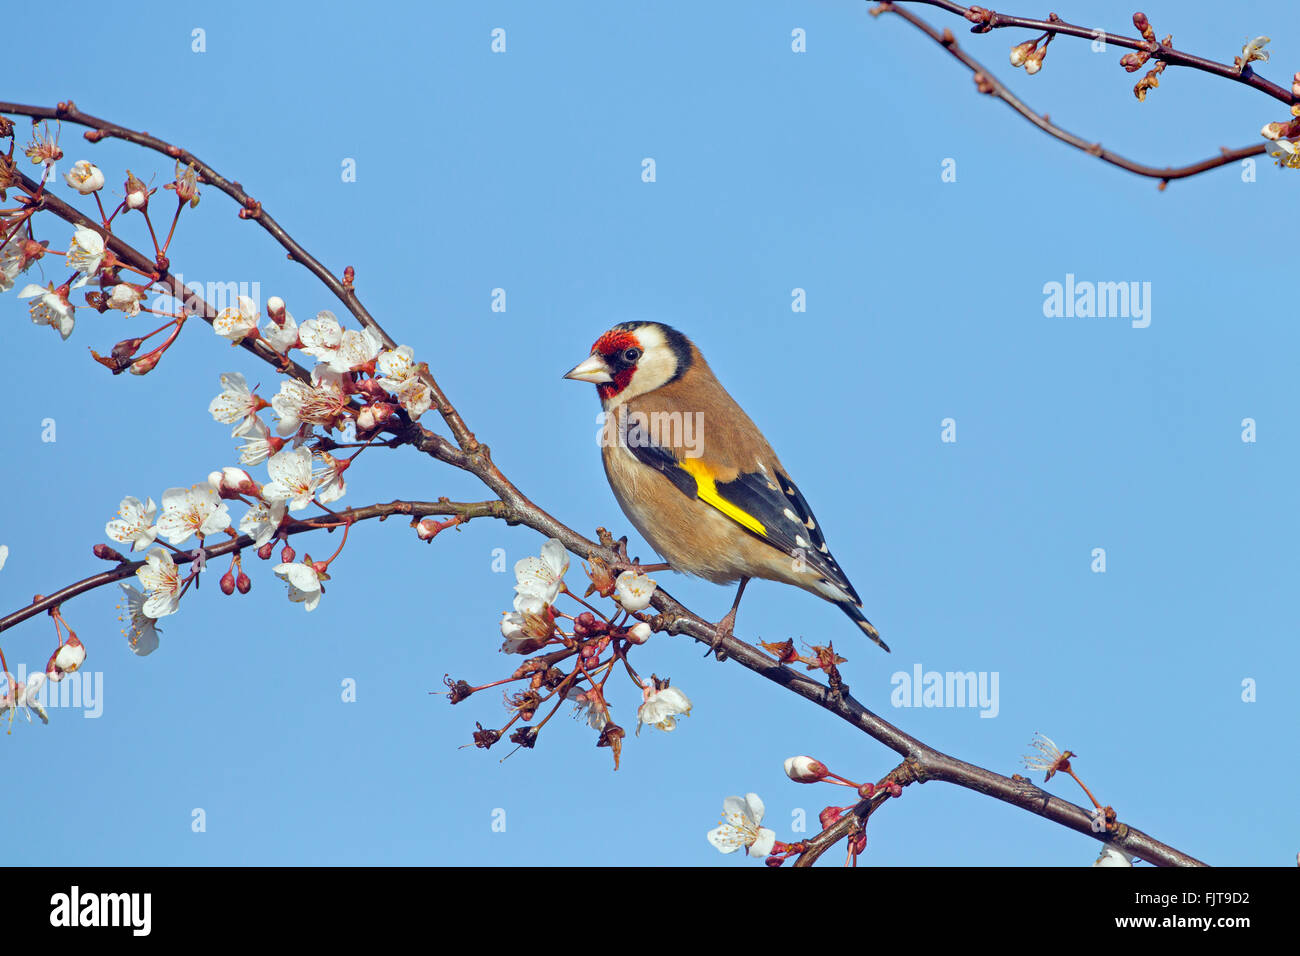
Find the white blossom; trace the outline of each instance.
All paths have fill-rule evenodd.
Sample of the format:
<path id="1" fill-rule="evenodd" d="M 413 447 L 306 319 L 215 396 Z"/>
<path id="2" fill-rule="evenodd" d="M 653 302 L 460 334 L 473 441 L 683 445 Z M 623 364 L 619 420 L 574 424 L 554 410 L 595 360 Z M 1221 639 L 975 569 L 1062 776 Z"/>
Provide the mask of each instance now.
<path id="1" fill-rule="evenodd" d="M 615 583 L 615 600 L 628 612 L 638 612 L 648 607 L 657 587 L 656 582 L 642 573 L 632 570 L 626 570 L 619 575 Z"/>
<path id="2" fill-rule="evenodd" d="M 160 548 L 153 548 L 146 557 L 146 564 L 137 569 L 136 573 L 146 593 L 144 602 L 141 609 L 143 614 L 155 620 L 173 613 L 177 610 L 181 585 L 179 573 L 170 554 Z"/>
<path id="3" fill-rule="evenodd" d="M 133 496 L 127 496 L 122 500 L 118 510 L 118 519 L 108 522 L 105 527 L 107 536 L 120 543 L 131 543 L 131 551 L 140 551 L 152 545 L 156 538 L 159 528 L 153 523 L 158 509 L 151 497 L 143 504 Z"/>
<path id="4" fill-rule="evenodd" d="M 77 228 L 71 241 L 66 256 L 67 265 L 88 277 L 98 272 L 105 255 L 105 241 L 98 231 L 82 226 Z"/>
<path id="5" fill-rule="evenodd" d="M 34 284 L 30 284 L 18 293 L 18 298 L 34 298 L 29 307 L 33 323 L 40 325 L 49 325 L 60 333 L 61 337 L 65 340 L 71 335 L 75 324 L 75 309 L 65 296 L 61 294 L 52 287 L 44 287 Z"/>
<path id="6" fill-rule="evenodd" d="M 675 730 L 677 716 L 689 716 L 692 706 L 688 697 L 677 687 L 667 686 L 656 689 L 653 682 L 643 687 L 643 702 L 637 712 L 638 719 L 637 734 L 639 735 L 642 724 L 649 724 L 667 732 Z"/>
<path id="7" fill-rule="evenodd" d="M 345 469 L 349 463 L 346 459 L 342 461 L 325 452 L 319 452 L 312 456 L 317 466 L 313 475 L 316 486 L 316 499 L 322 504 L 328 505 L 340 499 L 346 493 Z"/>
<path id="8" fill-rule="evenodd" d="M 156 628 L 154 619 L 144 612 L 147 596 L 126 583 L 118 582 L 127 603 L 126 608 L 118 607 L 126 613 L 118 617 L 126 626 L 122 632 L 127 638 L 132 652 L 139 656 L 146 656 L 156 650 L 159 644 L 158 635 L 161 629 Z"/>
<path id="9" fill-rule="evenodd" d="M 340 347 L 343 339 L 343 330 L 333 312 L 322 311 L 314 318 L 302 323 L 298 330 L 302 351 L 326 363 Z"/>
<path id="10" fill-rule="evenodd" d="M 1102 847 L 1099 857 L 1093 862 L 1092 867 L 1132 867 L 1134 856 L 1107 844 Z"/>
<path id="11" fill-rule="evenodd" d="M 213 329 L 219 335 L 229 339 L 236 344 L 240 342 L 251 333 L 256 331 L 258 319 L 260 315 L 256 303 L 250 298 L 242 295 L 237 297 L 237 306 L 221 310 L 213 322 Z"/>
<path id="12" fill-rule="evenodd" d="M 270 504 L 258 503 L 251 507 L 239 523 L 239 531 L 251 537 L 255 545 L 260 548 L 272 539 L 286 513 L 286 502 L 277 501 Z"/>
<path id="13" fill-rule="evenodd" d="M 250 389 L 245 378 L 240 372 L 221 373 L 220 380 L 224 390 L 210 402 L 209 411 L 215 420 L 221 423 L 234 425 L 231 436 L 240 437 L 254 430 L 252 423 L 260 406 L 260 400 Z"/>
<path id="14" fill-rule="evenodd" d="M 291 314 L 285 311 L 280 324 L 269 318 L 261 328 L 262 338 L 276 351 L 282 354 L 286 353 L 298 343 L 299 337 L 299 327 Z M 270 302 L 274 301 L 276 297 L 268 301 L 268 311 L 270 311 Z"/>
<path id="15" fill-rule="evenodd" d="M 539 598 L 546 604 L 552 604 L 556 599 L 563 584 L 563 578 L 569 567 L 569 559 L 563 544 L 557 539 L 551 538 L 542 547 L 540 557 L 526 557 L 517 562 L 514 569 L 517 581 L 515 589 L 519 594 L 530 594 Z"/>
<path id="16" fill-rule="evenodd" d="M 277 439 L 273 439 L 268 426 L 258 418 L 255 417 L 247 421 L 247 429 L 240 437 L 244 438 L 244 443 L 239 452 L 239 460 L 241 464 L 250 465 L 256 465 L 264 461 L 278 450 Z"/>
<path id="17" fill-rule="evenodd" d="M 111 288 L 106 299 L 106 303 L 109 308 L 123 311 L 127 317 L 132 317 L 138 314 L 142 310 L 140 304 L 144 297 L 143 293 L 126 283 L 118 283 Z"/>
<path id="18" fill-rule="evenodd" d="M 188 488 L 169 488 L 163 494 L 161 503 L 163 512 L 157 523 L 158 532 L 174 545 L 180 545 L 196 534 L 202 537 L 218 533 L 230 527 L 230 517 L 228 509 L 215 490 L 206 484 Z"/>
<path id="19" fill-rule="evenodd" d="M 712 845 L 725 855 L 745 846 L 751 856 L 768 856 L 775 844 L 775 831 L 760 826 L 765 810 L 763 802 L 757 794 L 750 792 L 743 798 L 734 795 L 724 800 L 722 822 L 718 827 L 708 832 L 707 838 Z"/>
<path id="20" fill-rule="evenodd" d="M 48 724 L 48 716 L 39 699 L 39 693 L 45 682 L 45 673 L 37 672 L 29 675 L 26 682 L 10 684 L 8 675 L 0 676 L 0 681 L 7 685 L 0 697 L 0 717 L 8 715 L 11 723 L 14 716 L 20 712 L 24 713 L 30 724 L 33 710 L 44 724 Z"/>
<path id="21" fill-rule="evenodd" d="M 64 177 L 68 185 L 75 189 L 82 195 L 88 195 L 103 188 L 105 184 L 105 177 L 101 170 L 93 164 L 86 160 L 78 160 Z"/>
<path id="22" fill-rule="evenodd" d="M 285 501 L 290 511 L 297 511 L 310 506 L 318 485 L 312 466 L 312 452 L 306 446 L 291 450 L 283 450 L 271 457 L 266 464 L 271 480 L 263 486 L 263 497 L 270 502 Z"/>
<path id="23" fill-rule="evenodd" d="M 321 575 L 306 556 L 302 562 L 282 563 L 274 569 L 275 573 L 289 584 L 288 596 L 290 601 L 305 604 L 305 610 L 309 612 L 315 609 L 323 592 L 321 584 Z"/>

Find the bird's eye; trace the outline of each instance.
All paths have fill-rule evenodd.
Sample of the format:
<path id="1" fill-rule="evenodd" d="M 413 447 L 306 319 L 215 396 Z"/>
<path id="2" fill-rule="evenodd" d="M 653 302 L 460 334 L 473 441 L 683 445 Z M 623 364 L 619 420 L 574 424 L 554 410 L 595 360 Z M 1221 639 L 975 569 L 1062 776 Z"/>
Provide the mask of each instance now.
<path id="1" fill-rule="evenodd" d="M 622 360 L 628 364 L 634 364 L 642 355 L 642 350 L 635 347 L 625 349 L 622 355 Z"/>

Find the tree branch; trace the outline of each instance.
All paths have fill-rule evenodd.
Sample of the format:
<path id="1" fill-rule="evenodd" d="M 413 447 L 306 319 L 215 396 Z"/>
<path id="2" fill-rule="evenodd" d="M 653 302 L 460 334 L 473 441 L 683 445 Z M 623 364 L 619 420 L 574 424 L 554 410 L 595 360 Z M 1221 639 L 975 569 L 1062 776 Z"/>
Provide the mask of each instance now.
<path id="1" fill-rule="evenodd" d="M 902 755 L 911 781 L 941 780 L 1010 803 L 1094 838 L 1091 813 L 1083 808 L 1051 796 L 1021 776 L 1006 777 L 938 752 L 873 713 L 848 695 L 848 687 L 831 688 L 777 662 L 734 636 L 722 637 L 710 623 L 696 616 L 660 587 L 654 594 L 654 629 L 672 634 L 682 634 L 721 650 L 744 667 L 816 704 Z M 457 440 L 455 445 L 416 422 L 398 430 L 397 438 L 436 459 L 477 476 L 499 499 L 469 504 L 446 502 L 394 502 L 345 511 L 340 517 L 364 520 L 396 514 L 488 516 L 523 525 L 562 542 L 572 553 L 613 563 L 620 558 L 609 546 L 585 538 L 530 501 L 494 464 L 488 447 L 478 442 L 426 370 L 425 375 L 443 417 Z M 347 305 L 362 323 L 378 331 L 391 349 L 393 342 L 361 305 L 349 283 L 341 283 L 303 249 L 238 184 L 225 179 L 191 154 L 155 138 L 81 113 L 69 102 L 53 110 L 0 103 L 0 110 L 91 125 L 91 141 L 110 135 L 142 145 L 184 162 L 194 163 L 201 176 L 241 203 L 243 217 L 255 219 Z M 125 562 L 118 567 L 70 585 L 0 619 L 1 631 L 89 590 L 129 577 L 143 562 Z M 1118 824 L 1106 841 L 1135 856 L 1161 865 L 1199 865 L 1199 861 L 1125 824 Z M 39 197 L 41 206 L 70 222 L 97 227 L 74 209 L 26 180 L 23 187 Z M 108 243 L 123 260 L 157 273 L 157 265 L 113 235 Z M 253 545 L 250 538 L 243 536 L 205 550 L 211 558 Z M 279 367 L 282 357 L 258 341 L 248 350 Z M 292 522 L 289 534 L 312 530 L 310 522 Z M 308 377 L 305 369 L 295 365 L 291 374 Z M 196 551 L 177 556 L 194 560 Z"/>
<path id="2" fill-rule="evenodd" d="M 507 510 L 503 503 L 496 500 L 472 503 L 460 503 L 441 499 L 436 502 L 399 501 L 343 510 L 338 517 L 356 522 L 377 519 L 382 521 L 393 515 L 408 515 L 414 518 L 436 515 L 457 515 L 467 521 L 475 517 L 505 517 Z M 95 574 L 68 585 L 48 595 L 38 595 L 31 604 L 0 618 L 0 632 L 89 591 L 132 577 L 146 560 L 123 561 L 113 569 Z M 255 546 L 249 535 L 240 535 L 218 544 L 202 547 L 207 559 L 216 558 Z M 277 533 L 289 536 L 322 529 L 318 519 L 287 521 Z M 179 565 L 197 559 L 199 549 L 192 549 L 172 556 Z"/>
<path id="3" fill-rule="evenodd" d="M 303 265 L 364 325 L 379 335 L 388 349 L 395 349 L 398 344 L 369 313 L 355 292 L 351 267 L 345 269 L 343 279 L 338 278 L 305 249 L 237 182 L 228 179 L 190 152 L 145 132 L 134 130 L 82 112 L 69 100 L 52 108 L 5 102 L 0 102 L 0 113 L 8 112 L 37 119 L 53 119 L 90 127 L 84 138 L 93 143 L 108 137 L 120 139 L 158 152 L 186 165 L 193 165 L 203 182 L 213 185 L 240 204 L 240 217 L 254 221 L 270 234 L 288 253 L 288 258 Z M 470 452 L 477 447 L 476 439 L 426 367 L 421 374 L 432 393 L 434 403 L 460 446 Z"/>
<path id="4" fill-rule="evenodd" d="M 1113 33 L 1096 28 L 1071 24 L 1059 19 L 1047 21 L 1001 14 L 976 6 L 969 6 L 946 0 L 906 0 L 939 8 L 973 22 L 972 33 L 986 33 L 990 30 L 1013 27 L 1065 35 L 1086 40 L 1100 40 L 1109 45 L 1150 53 L 1152 58 L 1171 64 L 1197 70 L 1252 87 L 1289 106 L 1296 100 L 1291 91 L 1259 76 L 1248 66 L 1240 70 L 1234 65 L 1215 61 L 1178 50 L 1160 43 Z"/>
<path id="5" fill-rule="evenodd" d="M 1221 148 L 1219 154 L 1184 166 L 1155 167 L 1136 162 L 1066 130 L 1033 110 L 1013 93 L 984 65 L 962 49 L 949 29 L 940 31 L 893 0 L 886 0 L 872 9 L 872 14 L 893 13 L 924 33 L 972 71 L 978 90 L 1002 101 L 1035 126 L 1062 142 L 1131 173 L 1158 180 L 1162 189 L 1167 182 L 1192 176 L 1266 152 L 1267 144 L 1262 142 L 1234 149 Z M 1134 40 L 1060 22 L 1037 21 L 993 14 L 992 27 L 1019 26 L 1092 39 L 1103 38 L 1118 45 L 1148 51 L 1147 41 Z M 1232 68 L 1167 48 L 1161 48 L 1162 52 L 1152 53 L 1152 58 L 1199 69 L 1242 82 L 1247 81 Z M 1292 98 L 1290 93 L 1246 70 L 1244 74 L 1260 82 L 1250 84 L 1289 103 Z M 913 0 L 938 6 L 965 17 L 968 8 L 939 0 Z M 977 25 L 973 32 L 988 32 Z"/>

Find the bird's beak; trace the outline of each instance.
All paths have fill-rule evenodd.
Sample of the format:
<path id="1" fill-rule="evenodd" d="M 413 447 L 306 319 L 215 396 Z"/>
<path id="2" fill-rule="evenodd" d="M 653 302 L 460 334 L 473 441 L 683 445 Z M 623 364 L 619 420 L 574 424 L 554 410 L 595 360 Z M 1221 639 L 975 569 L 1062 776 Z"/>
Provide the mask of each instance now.
<path id="1" fill-rule="evenodd" d="M 587 359 L 580 363 L 563 376 L 564 378 L 597 384 L 611 382 L 613 379 L 610 368 L 599 353 L 592 353 Z"/>

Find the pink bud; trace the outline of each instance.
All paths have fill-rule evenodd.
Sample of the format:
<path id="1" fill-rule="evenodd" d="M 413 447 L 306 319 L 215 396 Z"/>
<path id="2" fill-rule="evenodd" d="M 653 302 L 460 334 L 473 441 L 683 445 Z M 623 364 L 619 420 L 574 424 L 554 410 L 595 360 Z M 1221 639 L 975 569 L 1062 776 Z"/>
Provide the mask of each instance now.
<path id="1" fill-rule="evenodd" d="M 387 390 L 374 379 L 367 379 L 357 384 L 357 391 L 365 396 L 372 401 L 384 401 L 389 396 Z"/>
<path id="2" fill-rule="evenodd" d="M 784 765 L 785 771 L 790 779 L 799 783 L 813 783 L 824 779 L 829 773 L 828 768 L 817 759 L 807 756 L 795 756 L 785 760 Z"/>
<path id="3" fill-rule="evenodd" d="M 223 593 L 228 596 L 234 593 L 235 589 L 235 576 L 231 571 L 227 571 L 220 579 L 220 588 Z"/>
<path id="4" fill-rule="evenodd" d="M 47 663 L 46 674 L 49 680 L 56 682 L 61 681 L 67 674 L 75 672 L 83 664 L 86 657 L 86 651 L 83 645 L 74 633 L 56 650 Z"/>
<path id="5" fill-rule="evenodd" d="M 282 563 L 290 563 L 294 562 L 297 553 L 287 541 L 282 548 L 280 558 Z"/>
<path id="6" fill-rule="evenodd" d="M 153 351 L 133 363 L 130 367 L 129 371 L 135 375 L 143 375 L 153 370 L 159 362 L 163 353 L 160 351 Z"/>
<path id="7" fill-rule="evenodd" d="M 103 560 L 121 562 L 126 561 L 125 557 L 112 547 L 104 543 L 94 545 L 92 550 L 94 555 Z"/>
<path id="8" fill-rule="evenodd" d="M 362 408 L 357 417 L 357 429 L 359 434 L 367 434 L 380 427 L 395 414 L 397 406 L 386 402 L 373 402 Z"/>
<path id="9" fill-rule="evenodd" d="M 285 304 L 283 299 L 278 296 L 272 296 L 266 301 L 267 315 L 277 326 L 283 326 L 285 319 Z"/>
<path id="10" fill-rule="evenodd" d="M 236 579 L 236 589 L 242 594 L 248 594 L 251 589 L 251 580 L 248 575 L 241 570 Z"/>
<path id="11" fill-rule="evenodd" d="M 269 560 L 273 551 L 274 541 L 268 541 L 257 549 L 256 553 L 259 558 L 263 560 Z"/>
<path id="12" fill-rule="evenodd" d="M 242 469 L 227 466 L 218 471 L 213 471 L 208 477 L 208 484 L 224 499 L 236 499 L 241 495 L 259 496 L 260 490 L 258 486 L 247 472 Z"/>
<path id="13" fill-rule="evenodd" d="M 822 828 L 827 829 L 841 818 L 846 808 L 829 806 L 821 811 L 819 815 L 819 821 Z"/>

